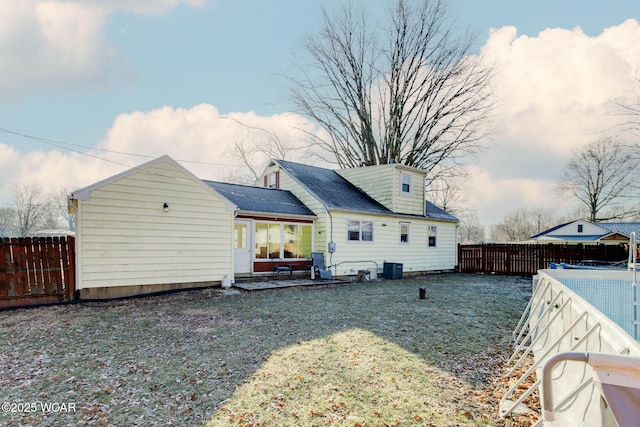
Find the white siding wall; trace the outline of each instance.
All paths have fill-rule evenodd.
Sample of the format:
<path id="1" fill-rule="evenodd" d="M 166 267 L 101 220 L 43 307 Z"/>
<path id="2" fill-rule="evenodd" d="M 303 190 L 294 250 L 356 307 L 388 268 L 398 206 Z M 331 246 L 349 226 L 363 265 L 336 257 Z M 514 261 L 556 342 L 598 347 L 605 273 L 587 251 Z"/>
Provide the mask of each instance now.
<path id="1" fill-rule="evenodd" d="M 383 165 L 337 170 L 340 175 L 354 184 L 391 211 L 398 213 L 424 215 L 424 173 L 398 164 Z M 401 177 L 403 173 L 411 176 L 411 192 L 407 194 L 401 192 Z"/>
<path id="2" fill-rule="evenodd" d="M 415 218 L 405 219 L 399 216 L 386 216 L 334 211 L 329 215 L 319 201 L 288 175 L 286 171 L 280 170 L 280 188 L 290 191 L 318 216 L 315 222 L 314 251 L 325 253 L 326 262 L 341 263 L 337 271 L 338 275 L 355 275 L 355 270 L 372 268 L 374 264 L 367 261 L 374 261 L 378 264 L 381 274 L 384 261 L 403 263 L 404 272 L 444 270 L 451 270 L 455 268 L 457 247 L 456 236 L 456 224 Z M 337 171 L 348 180 L 359 174 L 362 180 L 353 184 L 365 189 L 357 183 L 374 182 L 393 182 L 397 185 L 378 186 L 381 190 L 379 197 L 384 197 L 385 191 L 390 198 L 395 187 L 400 194 L 400 170 L 391 165 L 384 165 L 377 167 L 361 168 Z M 347 242 L 347 223 L 348 219 L 357 220 L 369 220 L 374 222 L 374 242 Z M 416 214 L 423 214 L 424 193 L 423 176 L 417 172 L 411 184 L 416 188 L 416 179 L 422 192 L 412 193 L 417 203 L 412 206 Z M 410 222 L 410 244 L 400 244 L 400 222 Z M 438 231 L 436 248 L 428 247 L 428 225 L 436 225 Z M 328 253 L 328 244 L 332 237 L 337 246 L 337 251 L 333 254 Z M 388 179 L 381 178 L 383 173 L 388 173 Z M 264 173 L 271 173 L 274 169 L 269 169 Z M 349 171 L 357 171 L 353 175 Z"/>
<path id="3" fill-rule="evenodd" d="M 357 270 L 370 268 L 374 264 L 364 261 L 376 261 L 381 273 L 384 261 L 402 263 L 404 272 L 412 272 L 446 270 L 454 270 L 456 263 L 456 227 L 454 223 L 442 222 L 419 219 L 410 219 L 341 212 L 333 212 L 333 235 L 338 249 L 329 259 L 335 264 L 343 263 L 337 269 L 337 275 L 350 275 L 355 273 L 352 269 Z M 357 242 L 347 241 L 347 220 L 374 221 L 374 242 Z M 400 242 L 400 222 L 409 223 L 410 227 L 409 244 Z M 437 247 L 428 247 L 428 225 L 435 225 L 437 229 Z"/>
<path id="4" fill-rule="evenodd" d="M 435 225 L 437 228 L 437 244 L 435 248 L 431 247 L 427 248 L 427 259 L 426 270 L 433 271 L 431 270 L 454 269 L 457 264 L 457 223 L 429 221 L 427 225 Z"/>
<path id="5" fill-rule="evenodd" d="M 404 170 L 399 167 L 395 169 L 393 190 L 394 188 L 394 212 L 409 214 L 424 215 L 425 194 L 424 193 L 425 186 L 424 181 L 424 174 L 410 170 Z M 407 175 L 411 177 L 410 193 L 403 193 L 401 190 L 401 179 L 402 175 Z"/>
<path id="6" fill-rule="evenodd" d="M 583 220 L 579 220 L 553 231 L 548 234 L 550 236 L 562 236 L 567 235 L 580 236 L 599 235 L 603 234 L 607 232 L 607 230 L 595 224 Z M 578 232 L 578 225 L 582 225 L 582 232 Z"/>
<path id="7" fill-rule="evenodd" d="M 161 162 L 148 168 L 90 191 L 90 200 L 79 200 L 77 231 L 78 253 L 78 289 L 86 288 L 219 281 L 226 275 L 233 276 L 232 250 L 233 212 L 228 208 L 226 200 L 216 195 L 168 162 Z M 169 205 L 169 211 L 164 213 L 163 206 L 165 202 Z"/>
<path id="8" fill-rule="evenodd" d="M 336 172 L 356 186 L 363 190 L 370 196 L 388 209 L 394 211 L 394 186 L 399 184 L 398 178 L 395 175 L 395 168 L 391 165 L 380 165 L 338 170 Z"/>

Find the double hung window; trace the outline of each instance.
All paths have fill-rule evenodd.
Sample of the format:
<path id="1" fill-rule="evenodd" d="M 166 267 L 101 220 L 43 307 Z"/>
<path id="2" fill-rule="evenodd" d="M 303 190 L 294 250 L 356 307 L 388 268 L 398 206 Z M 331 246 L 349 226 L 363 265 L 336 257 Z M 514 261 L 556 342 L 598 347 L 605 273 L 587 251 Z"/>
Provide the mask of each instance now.
<path id="1" fill-rule="evenodd" d="M 431 247 L 436 247 L 437 231 L 437 226 L 429 226 L 428 229 L 428 246 Z"/>
<path id="2" fill-rule="evenodd" d="M 406 194 L 411 193 L 411 175 L 407 174 L 401 174 L 401 192 Z"/>
<path id="3" fill-rule="evenodd" d="M 347 240 L 352 241 L 373 242 L 373 221 L 367 221 L 347 220 Z"/>
<path id="4" fill-rule="evenodd" d="M 409 223 L 400 223 L 400 243 L 403 244 L 409 244 L 410 225 Z"/>

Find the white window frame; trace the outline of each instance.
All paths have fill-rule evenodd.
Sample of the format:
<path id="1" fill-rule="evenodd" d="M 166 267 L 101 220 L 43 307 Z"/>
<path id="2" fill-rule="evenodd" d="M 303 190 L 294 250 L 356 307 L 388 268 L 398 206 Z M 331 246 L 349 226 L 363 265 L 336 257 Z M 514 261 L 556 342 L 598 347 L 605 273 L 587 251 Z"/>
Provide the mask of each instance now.
<path id="1" fill-rule="evenodd" d="M 267 188 L 277 188 L 277 180 L 276 173 L 278 172 L 272 172 L 267 175 Z"/>
<path id="2" fill-rule="evenodd" d="M 403 245 L 408 245 L 410 242 L 410 223 L 408 222 L 400 222 L 400 244 Z M 406 240 L 404 241 L 402 240 L 403 236 L 402 230 L 404 226 L 405 228 L 406 226 Z"/>
<path id="3" fill-rule="evenodd" d="M 352 243 L 356 242 L 361 243 L 374 243 L 374 222 L 367 220 L 357 220 L 347 219 L 346 235 L 346 239 L 348 243 Z M 371 230 L 371 239 L 365 240 L 363 239 L 365 226 L 366 224 L 370 224 Z M 358 239 L 352 239 L 350 233 L 356 231 L 351 229 L 357 224 L 358 230 Z"/>
<path id="4" fill-rule="evenodd" d="M 432 225 L 428 225 L 428 237 L 427 246 L 430 247 L 437 247 L 437 226 Z M 431 241 L 432 237 L 434 242 L 435 243 L 431 244 Z"/>
<path id="5" fill-rule="evenodd" d="M 400 190 L 401 194 L 412 194 L 413 190 L 412 181 L 412 177 L 410 174 L 406 173 L 401 173 L 400 180 Z M 405 184 L 407 185 L 409 191 L 405 191 L 404 188 Z M 405 183 L 405 178 L 408 182 Z"/>

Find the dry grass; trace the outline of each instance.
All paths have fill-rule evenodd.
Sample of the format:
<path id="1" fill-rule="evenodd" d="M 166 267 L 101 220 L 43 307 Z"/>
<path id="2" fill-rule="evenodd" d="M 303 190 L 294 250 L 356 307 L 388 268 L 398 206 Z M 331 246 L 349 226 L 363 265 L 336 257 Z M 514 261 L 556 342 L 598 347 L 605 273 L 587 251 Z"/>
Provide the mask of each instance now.
<path id="1" fill-rule="evenodd" d="M 0 312 L 0 402 L 74 403 L 76 411 L 57 413 L 38 410 L 30 413 L 0 413 L 0 425 L 90 425 L 329 426 L 459 426 L 500 425 L 491 384 L 508 349 L 505 342 L 525 306 L 531 280 L 503 277 L 450 274 L 429 276 L 408 280 L 225 295 L 214 289 L 147 298 Z M 418 300 L 418 287 L 426 287 L 427 300 Z"/>

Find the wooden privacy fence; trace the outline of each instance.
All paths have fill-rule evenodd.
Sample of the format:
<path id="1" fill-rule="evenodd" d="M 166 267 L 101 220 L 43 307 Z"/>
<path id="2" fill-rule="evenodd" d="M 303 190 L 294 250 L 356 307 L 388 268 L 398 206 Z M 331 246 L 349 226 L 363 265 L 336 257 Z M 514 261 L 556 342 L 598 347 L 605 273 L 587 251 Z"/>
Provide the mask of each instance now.
<path id="1" fill-rule="evenodd" d="M 626 260 L 628 255 L 623 245 L 597 245 L 519 244 L 480 244 L 476 245 L 458 245 L 458 259 L 459 271 L 464 272 L 489 273 L 512 275 L 535 275 L 537 270 L 549 268 L 551 263 L 560 263 L 575 264 L 585 260 L 617 261 Z"/>
<path id="2" fill-rule="evenodd" d="M 14 307 L 35 304 L 72 300 L 74 296 L 74 269 L 75 265 L 74 254 L 75 237 L 24 238 L 0 238 L 0 308 Z"/>

